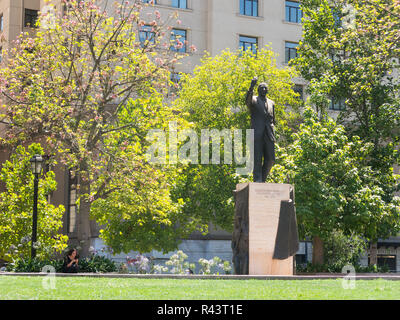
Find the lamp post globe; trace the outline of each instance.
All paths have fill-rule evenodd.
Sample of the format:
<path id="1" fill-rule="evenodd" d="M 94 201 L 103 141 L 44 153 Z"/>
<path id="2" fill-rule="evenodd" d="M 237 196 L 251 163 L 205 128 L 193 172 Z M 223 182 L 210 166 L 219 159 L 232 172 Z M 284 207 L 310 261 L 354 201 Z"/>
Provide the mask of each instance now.
<path id="1" fill-rule="evenodd" d="M 37 229 L 37 218 L 38 196 L 38 188 L 39 176 L 42 170 L 43 163 L 43 159 L 41 155 L 35 154 L 30 160 L 32 173 L 34 174 L 34 191 L 32 224 L 32 228 L 31 251 L 31 259 L 35 259 L 36 255 Z"/>
<path id="2" fill-rule="evenodd" d="M 37 174 L 38 176 L 41 172 L 43 163 L 43 158 L 41 155 L 35 154 L 30 160 L 32 173 L 36 175 Z"/>

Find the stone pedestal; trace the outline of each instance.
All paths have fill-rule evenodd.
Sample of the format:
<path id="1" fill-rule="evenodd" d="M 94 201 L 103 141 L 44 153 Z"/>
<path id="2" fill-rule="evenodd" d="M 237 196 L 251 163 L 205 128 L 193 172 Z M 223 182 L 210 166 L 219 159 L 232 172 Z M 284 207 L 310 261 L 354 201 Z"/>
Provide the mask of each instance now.
<path id="1" fill-rule="evenodd" d="M 243 184 L 238 184 L 235 191 L 235 227 L 232 239 L 233 259 L 236 274 L 263 275 L 293 275 L 293 256 L 298 249 L 298 241 L 297 226 L 294 208 L 294 191 L 292 186 L 288 184 L 258 183 L 247 183 Z"/>

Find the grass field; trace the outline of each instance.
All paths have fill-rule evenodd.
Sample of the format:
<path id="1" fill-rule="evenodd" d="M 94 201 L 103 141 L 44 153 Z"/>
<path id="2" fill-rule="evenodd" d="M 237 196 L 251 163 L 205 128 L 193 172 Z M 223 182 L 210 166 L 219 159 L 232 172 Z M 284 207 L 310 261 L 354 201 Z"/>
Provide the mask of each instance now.
<path id="1" fill-rule="evenodd" d="M 0 300 L 36 299 L 53 300 L 97 299 L 106 300 L 115 299 L 122 300 L 126 299 L 141 300 L 171 300 L 196 299 L 224 300 L 293 299 L 305 300 L 320 299 L 324 300 L 365 299 L 400 299 L 400 281 L 379 280 L 357 280 L 355 289 L 343 289 L 342 279 L 332 280 L 210 280 L 170 279 L 84 278 L 60 277 L 56 278 L 55 289 L 47 289 L 42 286 L 44 278 L 40 277 L 12 276 L 13 277 L 0 276 Z"/>

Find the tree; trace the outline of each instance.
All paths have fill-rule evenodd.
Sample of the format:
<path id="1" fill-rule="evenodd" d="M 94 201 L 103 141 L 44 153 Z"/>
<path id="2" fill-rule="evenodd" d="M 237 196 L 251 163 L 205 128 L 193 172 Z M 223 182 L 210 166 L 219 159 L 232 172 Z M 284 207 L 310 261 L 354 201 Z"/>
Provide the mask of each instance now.
<path id="1" fill-rule="evenodd" d="M 315 245 L 320 240 L 329 239 L 334 229 L 347 236 L 357 235 L 371 241 L 376 241 L 380 237 L 385 237 L 396 234 L 400 227 L 400 198 L 394 196 L 389 200 L 385 191 L 381 186 L 387 184 L 386 177 L 373 170 L 369 163 L 369 157 L 374 146 L 371 142 L 365 142 L 356 136 L 348 138 L 344 126 L 338 125 L 330 116 L 319 119 L 317 113 L 308 107 L 304 113 L 304 122 L 300 127 L 299 132 L 293 134 L 294 138 L 294 143 L 286 148 L 282 148 L 278 151 L 281 164 L 273 167 L 272 178 L 275 182 L 284 182 L 285 176 L 281 173 L 286 173 L 295 187 L 296 211 L 302 236 L 313 237 Z"/>
<path id="2" fill-rule="evenodd" d="M 32 226 L 33 192 L 33 182 L 34 178 L 31 170 L 30 159 L 35 154 L 43 154 L 43 150 L 39 144 L 31 144 L 26 151 L 25 147 L 19 146 L 11 156 L 11 159 L 3 164 L 0 175 L 1 182 L 4 183 L 5 191 L 0 194 L 0 258 L 9 261 L 21 257 L 30 257 Z M 61 205 L 56 207 L 48 202 L 48 195 L 56 189 L 57 184 L 54 178 L 54 172 L 48 170 L 39 181 L 38 196 L 38 234 L 36 246 L 38 250 L 38 256 L 42 258 L 48 257 L 55 252 L 60 252 L 67 247 L 66 243 L 69 237 L 57 233 L 62 226 L 62 219 L 65 208 Z"/>
<path id="3" fill-rule="evenodd" d="M 342 103 L 345 108 L 338 116 L 339 123 L 344 124 L 349 135 L 358 135 L 365 141 L 373 143 L 373 148 L 368 156 L 370 165 L 377 175 L 385 176 L 380 185 L 385 194 L 385 201 L 390 202 L 395 192 L 400 190 L 400 186 L 393 175 L 393 165 L 400 162 L 398 150 L 400 121 L 399 79 L 396 75 L 399 67 L 400 48 L 399 43 L 400 19 L 400 8 L 396 0 L 376 0 L 372 1 L 350 0 L 329 1 L 321 0 L 304 0 L 301 5 L 304 16 L 303 25 L 303 38 L 298 49 L 298 58 L 294 62 L 303 77 L 309 81 L 310 100 L 321 113 L 325 112 L 330 101 Z"/>
<path id="4" fill-rule="evenodd" d="M 398 22 L 400 15 L 399 7 L 395 1 L 375 1 L 341 0 L 332 3 L 324 0 L 306 0 L 302 2 L 303 20 L 303 37 L 298 48 L 298 58 L 293 60 L 293 64 L 298 68 L 301 74 L 310 84 L 309 89 L 312 101 L 322 111 L 326 110 L 329 100 L 340 101 L 345 101 L 345 109 L 340 115 L 339 122 L 346 120 L 361 137 L 366 137 L 377 145 L 388 136 L 394 136 L 398 133 L 392 129 L 398 128 L 399 118 L 395 106 L 399 103 L 396 94 L 399 88 L 399 79 L 393 74 L 399 66 L 398 58 L 400 53 L 399 38 L 400 26 Z"/>
<path id="5" fill-rule="evenodd" d="M 100 236 L 116 253 L 133 251 L 148 252 L 155 250 L 167 252 L 176 249 L 180 240 L 186 237 L 198 227 L 198 220 L 195 213 L 182 212 L 183 199 L 179 198 L 172 200 L 171 190 L 175 182 L 179 177 L 184 166 L 177 167 L 172 165 L 151 163 L 146 160 L 144 152 L 149 146 L 149 142 L 145 138 L 150 129 L 167 129 L 169 122 L 179 120 L 162 102 L 162 95 L 153 96 L 151 103 L 141 99 L 129 102 L 121 113 L 121 125 L 136 123 L 137 127 L 110 135 L 107 144 L 112 149 L 114 172 L 113 179 L 102 176 L 94 182 L 94 188 L 102 188 L 102 193 L 108 195 L 94 200 L 91 207 L 91 214 L 102 227 Z M 188 125 L 182 120 L 178 122 L 181 129 Z M 103 164 L 105 166 L 109 165 L 107 157 Z M 106 184 L 103 179 L 108 179 Z"/>
<path id="6" fill-rule="evenodd" d="M 160 124 L 164 116 L 172 111 L 151 103 L 159 99 L 158 94 L 166 91 L 169 81 L 169 69 L 181 56 L 178 52 L 167 50 L 172 45 L 180 46 L 182 42 L 170 43 L 165 38 L 171 17 L 164 21 L 156 10 L 147 19 L 155 19 L 149 23 L 151 38 L 144 41 L 138 40 L 138 35 L 146 23 L 141 17 L 143 2 L 138 0 L 115 2 L 113 8 L 95 0 L 83 1 L 64 1 L 68 9 L 64 16 L 41 15 L 38 22 L 38 29 L 34 38 L 22 34 L 8 53 L 5 66 L 0 71 L 0 91 L 5 101 L 3 121 L 8 126 L 4 143 L 12 144 L 41 138 L 45 140 L 50 153 L 60 158 L 62 163 L 75 172 L 79 178 L 78 189 L 79 203 L 77 231 L 78 238 L 82 243 L 82 255 L 88 255 L 91 233 L 89 219 L 91 204 L 98 199 L 104 199 L 114 191 L 118 191 L 121 187 L 115 183 L 123 174 L 127 180 L 129 172 L 141 170 L 143 163 L 141 137 L 135 134 L 145 127 L 155 123 Z M 131 122 L 123 120 L 132 106 L 136 106 L 135 117 L 130 117 Z M 140 116 L 140 112 L 152 114 L 153 119 L 147 119 Z"/>
<path id="7" fill-rule="evenodd" d="M 180 110 L 184 118 L 189 122 L 200 137 L 202 129 L 219 130 L 226 130 L 233 137 L 233 129 L 250 129 L 250 117 L 245 102 L 245 96 L 253 77 L 258 76 L 259 82 L 266 81 L 270 87 L 268 97 L 275 101 L 275 111 L 277 122 L 276 129 L 280 144 L 286 144 L 290 137 L 286 135 L 293 120 L 298 118 L 297 108 L 299 101 L 293 90 L 293 80 L 296 76 L 296 72 L 291 68 L 277 69 L 275 55 L 269 48 L 262 48 L 255 54 L 250 51 L 244 52 L 240 51 L 234 52 L 227 50 L 216 56 L 212 57 L 206 54 L 203 58 L 200 65 L 195 68 L 192 75 L 182 75 L 179 94 L 173 105 L 175 109 Z M 231 164 L 224 161 L 226 141 L 221 142 L 219 164 L 205 164 L 198 158 L 198 164 L 191 164 L 184 169 L 172 192 L 175 198 L 182 198 L 184 202 L 183 210 L 187 213 L 194 213 L 206 224 L 211 223 L 229 231 L 233 229 L 233 221 L 234 209 L 233 192 L 238 182 L 250 181 L 248 177 L 239 175 L 235 169 L 244 166 L 233 159 Z"/>

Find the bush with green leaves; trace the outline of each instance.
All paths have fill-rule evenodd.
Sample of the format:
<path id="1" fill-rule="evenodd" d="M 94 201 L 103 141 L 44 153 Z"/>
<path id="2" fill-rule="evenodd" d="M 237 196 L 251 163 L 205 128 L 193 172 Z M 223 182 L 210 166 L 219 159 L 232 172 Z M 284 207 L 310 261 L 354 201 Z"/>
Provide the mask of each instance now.
<path id="1" fill-rule="evenodd" d="M 30 258 L 17 258 L 12 262 L 6 265 L 6 271 L 11 272 L 41 272 L 45 266 L 50 266 L 54 267 L 56 272 L 62 272 L 63 260 L 49 259 L 41 259 L 37 257 L 32 259 Z"/>
<path id="2" fill-rule="evenodd" d="M 26 259 L 22 258 L 15 259 L 12 263 L 7 264 L 6 271 L 13 272 L 41 272 L 44 266 L 50 266 L 54 267 L 57 273 L 62 273 L 64 260 L 62 259 L 41 259 L 37 257 L 33 259 L 29 258 Z M 91 256 L 83 259 L 79 259 L 79 273 L 98 273 L 117 272 L 118 268 L 117 264 L 113 261 L 104 256 L 96 255 Z"/>
<path id="3" fill-rule="evenodd" d="M 329 237 L 326 238 L 324 242 L 324 259 L 326 264 L 332 266 L 337 266 L 337 269 L 340 269 L 346 265 L 350 264 L 353 265 L 357 265 L 362 254 L 366 253 L 367 246 L 367 242 L 363 239 L 356 235 L 348 236 L 344 235 L 342 231 L 334 230 Z"/>
<path id="4" fill-rule="evenodd" d="M 118 267 L 116 263 L 112 260 L 111 260 L 104 256 L 98 255 L 93 255 L 91 256 L 83 259 L 79 259 L 79 272 L 86 273 L 99 273 L 116 272 L 118 271 Z"/>
<path id="5" fill-rule="evenodd" d="M 296 265 L 296 271 L 299 275 L 299 273 L 342 273 L 343 267 L 337 264 L 315 264 L 309 263 L 306 265 Z M 355 273 L 386 273 L 390 271 L 387 266 L 375 266 L 377 265 L 362 266 L 358 263 L 353 265 L 349 264 L 354 267 Z"/>

